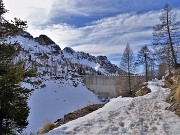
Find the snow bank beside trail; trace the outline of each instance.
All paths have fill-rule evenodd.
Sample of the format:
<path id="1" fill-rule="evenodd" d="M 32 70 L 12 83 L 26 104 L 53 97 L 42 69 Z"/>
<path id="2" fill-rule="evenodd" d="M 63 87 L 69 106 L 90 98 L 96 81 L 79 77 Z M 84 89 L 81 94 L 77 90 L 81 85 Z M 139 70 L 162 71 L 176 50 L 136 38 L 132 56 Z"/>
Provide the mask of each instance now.
<path id="1" fill-rule="evenodd" d="M 164 101 L 165 98 L 169 92 L 169 90 L 161 87 L 162 81 L 156 80 L 148 83 L 148 87 L 153 91 L 146 95 L 141 97 L 129 98 L 124 98 L 120 97 L 113 99 L 102 108 L 92 113 L 63 125 L 53 130 L 45 135 L 63 135 L 67 134 L 84 135 L 125 135 L 165 135 L 178 135 L 180 132 L 180 118 L 173 113 L 165 109 L 169 104 Z"/>

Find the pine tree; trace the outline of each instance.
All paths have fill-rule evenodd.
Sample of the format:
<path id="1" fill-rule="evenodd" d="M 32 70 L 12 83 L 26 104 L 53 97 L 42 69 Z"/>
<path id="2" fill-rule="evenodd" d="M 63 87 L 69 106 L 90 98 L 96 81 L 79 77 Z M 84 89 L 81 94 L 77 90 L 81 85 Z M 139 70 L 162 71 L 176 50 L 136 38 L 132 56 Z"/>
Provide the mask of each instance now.
<path id="1" fill-rule="evenodd" d="M 145 47 L 144 45 L 138 53 L 138 59 L 136 63 L 138 65 L 144 65 L 145 69 L 146 79 L 146 83 L 149 79 L 149 69 L 148 69 L 150 66 L 152 62 L 153 58 L 152 59 L 152 54 L 148 47 L 145 45 Z"/>
<path id="2" fill-rule="evenodd" d="M 21 49 L 17 43 L 13 44 L 2 43 L 5 40 L 6 36 L 14 35 L 20 32 L 21 32 L 22 28 L 17 27 L 16 25 L 5 20 L 2 16 L 7 10 L 4 9 L 3 3 L 4 2 L 0 1 L 0 15 L 1 20 L 0 25 L 0 36 L 1 40 L 0 47 L 0 134 L 6 135 L 7 134 L 14 134 L 21 133 L 22 131 L 28 124 L 27 118 L 29 113 L 29 108 L 27 104 L 27 100 L 31 93 L 31 90 L 28 89 L 21 86 L 21 83 L 28 77 L 32 77 L 36 75 L 34 70 L 26 70 L 24 66 L 24 62 L 22 61 L 15 62 L 15 57 L 19 54 Z"/>
<path id="3" fill-rule="evenodd" d="M 127 73 L 128 77 L 128 81 L 129 87 L 130 95 L 132 95 L 131 80 L 132 72 L 133 74 L 136 70 L 135 64 L 135 60 L 133 52 L 129 44 L 129 43 L 127 44 L 122 57 L 120 64 L 120 68 Z"/>
<path id="4" fill-rule="evenodd" d="M 179 43 L 180 39 L 179 32 L 179 24 L 176 20 L 176 15 L 173 10 L 172 10 L 168 4 L 166 4 L 162 13 L 160 17 L 160 24 L 158 24 L 154 27 L 153 38 L 153 44 L 155 48 L 156 52 L 157 56 L 158 54 L 159 60 L 160 60 L 169 65 L 170 68 L 171 66 L 177 68 L 179 64 L 178 65 L 177 59 L 177 55 L 180 55 L 176 48 L 180 48 L 177 46 L 180 46 Z"/>
<path id="5" fill-rule="evenodd" d="M 35 76 L 35 75 L 33 70 L 26 71 L 24 68 L 24 62 L 20 61 L 16 63 L 13 62 L 13 60 L 18 54 L 20 50 L 19 47 L 11 44 L 1 44 L 0 47 L 0 133 L 5 134 L 14 134 L 17 132 L 21 132 L 27 125 L 28 124 L 27 119 L 29 113 L 29 109 L 27 105 L 27 100 L 30 94 L 31 94 L 31 90 L 29 90 L 26 88 L 21 87 L 21 82 L 23 82 L 25 78 Z"/>

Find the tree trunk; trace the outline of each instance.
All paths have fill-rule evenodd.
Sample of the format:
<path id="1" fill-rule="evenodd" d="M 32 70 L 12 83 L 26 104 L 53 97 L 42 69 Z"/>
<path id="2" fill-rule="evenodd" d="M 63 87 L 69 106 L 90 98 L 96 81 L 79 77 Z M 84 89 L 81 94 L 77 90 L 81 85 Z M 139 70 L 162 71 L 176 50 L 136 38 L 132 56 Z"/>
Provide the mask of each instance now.
<path id="1" fill-rule="evenodd" d="M 2 109 L 1 107 L 0 109 L 0 133 L 2 133 L 3 120 Z"/>
<path id="2" fill-rule="evenodd" d="M 131 84 L 131 79 L 130 66 L 129 59 L 128 62 L 128 77 L 129 89 L 129 94 L 132 95 Z"/>
<path id="3" fill-rule="evenodd" d="M 147 58 L 147 54 L 145 54 L 145 62 L 146 74 L 146 82 L 148 82 L 148 67 Z"/>
<path id="4" fill-rule="evenodd" d="M 129 71 L 128 76 L 129 87 L 129 91 L 130 95 L 132 95 L 131 84 L 131 73 Z"/>
<path id="5" fill-rule="evenodd" d="M 169 26 L 169 15 L 167 11 L 167 29 L 169 41 L 170 43 L 169 42 L 170 46 L 170 47 L 172 55 L 173 63 L 174 67 L 178 66 L 177 65 L 177 62 L 174 50 L 173 45 L 172 39 Z"/>
<path id="6" fill-rule="evenodd" d="M 174 68 L 175 67 L 177 66 L 177 62 L 174 49 L 173 46 L 172 40 L 169 28 L 169 25 L 168 27 L 168 35 L 170 43 L 171 53 L 172 51 L 172 56 L 174 64 Z"/>

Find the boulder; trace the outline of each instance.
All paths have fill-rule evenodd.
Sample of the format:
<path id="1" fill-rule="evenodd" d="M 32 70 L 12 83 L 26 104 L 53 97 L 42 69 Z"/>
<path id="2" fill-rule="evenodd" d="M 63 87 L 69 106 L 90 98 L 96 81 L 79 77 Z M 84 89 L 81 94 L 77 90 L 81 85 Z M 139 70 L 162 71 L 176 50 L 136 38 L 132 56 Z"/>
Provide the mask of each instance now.
<path id="1" fill-rule="evenodd" d="M 152 90 L 147 87 L 142 87 L 140 90 L 135 93 L 135 96 L 143 96 L 151 92 L 151 91 Z"/>

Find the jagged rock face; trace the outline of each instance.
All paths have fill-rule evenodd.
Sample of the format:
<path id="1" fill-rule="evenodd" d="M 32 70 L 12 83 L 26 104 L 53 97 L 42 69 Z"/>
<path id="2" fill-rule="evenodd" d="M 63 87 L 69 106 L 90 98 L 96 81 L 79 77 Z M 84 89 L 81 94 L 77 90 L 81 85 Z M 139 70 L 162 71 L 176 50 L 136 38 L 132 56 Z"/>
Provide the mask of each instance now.
<path id="1" fill-rule="evenodd" d="M 64 52 L 72 54 L 76 52 L 71 48 L 69 47 L 65 47 L 63 50 Z"/>
<path id="2" fill-rule="evenodd" d="M 61 50 L 61 48 L 57 45 L 55 44 L 51 46 L 52 48 L 52 53 L 57 54 L 62 53 Z"/>
<path id="3" fill-rule="evenodd" d="M 106 70 L 111 73 L 115 73 L 120 70 L 119 69 L 117 66 L 113 64 L 108 60 L 106 56 L 97 56 L 97 61 L 101 66 L 102 67 L 106 69 L 108 69 Z"/>
<path id="4" fill-rule="evenodd" d="M 72 48 L 68 47 L 67 47 L 63 49 L 63 54 L 66 56 L 64 57 L 70 61 L 73 61 L 73 63 L 80 63 L 80 64 L 93 67 L 96 71 L 100 71 L 102 73 L 100 74 L 105 74 L 107 75 L 112 74 L 116 74 L 118 72 L 119 68 L 115 65 L 110 62 L 107 58 L 106 56 L 100 56 L 96 57 L 89 54 L 90 53 L 78 52 L 74 51 Z"/>
<path id="5" fill-rule="evenodd" d="M 21 36 L 26 38 L 33 39 L 33 36 L 29 33 L 25 31 L 24 31 L 20 33 Z"/>
<path id="6" fill-rule="evenodd" d="M 107 58 L 106 56 L 96 56 L 98 57 L 93 56 L 88 53 L 82 52 L 77 52 L 72 49 L 73 48 L 67 47 L 65 47 L 62 52 L 61 49 L 54 41 L 52 41 L 48 36 L 44 35 L 40 35 L 39 37 L 33 38 L 33 36 L 29 33 L 25 31 L 24 31 L 19 35 L 22 36 L 22 37 L 31 39 L 36 42 L 45 47 L 49 48 L 49 52 L 43 53 L 36 52 L 35 55 L 39 54 L 43 54 L 44 57 L 47 56 L 46 58 L 48 59 L 53 56 L 49 56 L 46 54 L 53 55 L 54 55 L 58 57 L 61 56 L 61 58 L 66 63 L 72 66 L 72 65 L 76 67 L 72 67 L 76 69 L 80 68 L 83 72 L 83 74 L 103 74 L 107 75 L 114 74 L 118 73 L 119 69 L 116 65 L 112 64 Z M 38 46 L 36 47 L 40 48 L 42 47 Z M 58 59 L 60 58 L 55 58 Z"/>
<path id="7" fill-rule="evenodd" d="M 54 41 L 51 40 L 48 36 L 44 35 L 40 35 L 40 36 L 35 38 L 34 40 L 40 44 L 41 45 L 51 45 L 52 50 L 51 48 L 52 53 L 57 55 L 61 53 L 62 53 L 61 50 L 61 48 L 57 45 L 56 45 Z"/>
<path id="8" fill-rule="evenodd" d="M 51 40 L 48 36 L 44 35 L 40 35 L 40 36 L 35 38 L 35 42 L 36 41 L 41 45 L 46 45 L 55 44 L 55 42 Z"/>

